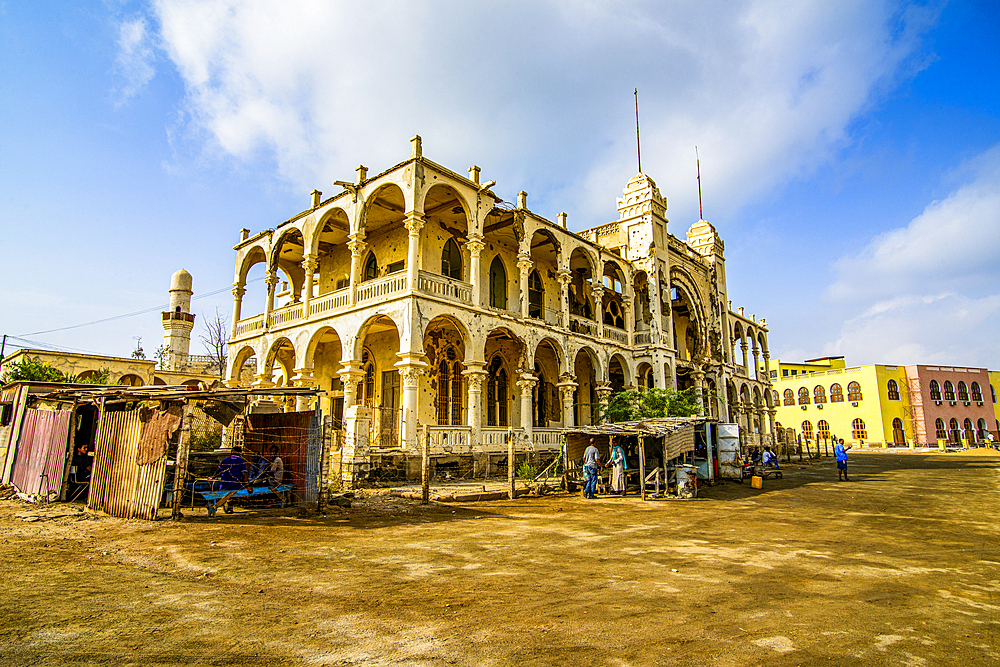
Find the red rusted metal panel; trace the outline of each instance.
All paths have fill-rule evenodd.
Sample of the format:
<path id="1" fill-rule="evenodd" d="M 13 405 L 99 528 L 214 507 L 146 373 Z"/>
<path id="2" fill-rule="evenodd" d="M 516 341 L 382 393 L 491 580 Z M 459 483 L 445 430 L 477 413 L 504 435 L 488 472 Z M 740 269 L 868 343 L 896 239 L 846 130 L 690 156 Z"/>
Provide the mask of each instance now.
<path id="1" fill-rule="evenodd" d="M 12 475 L 12 482 L 22 493 L 46 495 L 51 491 L 60 493 L 67 454 L 69 425 L 73 411 L 65 410 L 55 411 L 27 409 L 16 452 Z"/>
<path id="2" fill-rule="evenodd" d="M 154 521 L 163 495 L 167 456 L 165 450 L 158 451 L 156 458 L 151 458 L 149 448 L 143 446 L 140 409 L 125 411 L 103 411 L 101 417 L 88 502 L 88 507 L 121 518 L 139 518 Z"/>
<path id="3" fill-rule="evenodd" d="M 270 446 L 277 446 L 284 465 L 285 483 L 293 483 L 295 498 L 300 501 L 307 498 L 308 479 L 310 475 L 308 453 L 311 429 L 316 431 L 314 411 L 304 411 L 302 412 L 258 414 L 249 414 L 244 439 L 244 456 L 252 465 L 260 454 L 270 457 Z M 311 484 L 315 488 L 315 479 Z"/>

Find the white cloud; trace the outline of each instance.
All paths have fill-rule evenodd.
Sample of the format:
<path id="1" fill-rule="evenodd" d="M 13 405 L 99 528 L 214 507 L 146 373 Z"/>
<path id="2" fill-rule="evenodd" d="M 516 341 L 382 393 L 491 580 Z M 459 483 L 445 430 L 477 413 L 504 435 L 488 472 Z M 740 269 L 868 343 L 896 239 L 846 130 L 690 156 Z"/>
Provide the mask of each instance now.
<path id="1" fill-rule="evenodd" d="M 155 55 L 151 42 L 152 37 L 145 18 L 139 17 L 120 23 L 114 72 L 123 80 L 116 92 L 118 96 L 118 106 L 122 105 L 135 95 L 153 78 L 155 71 L 152 63 Z"/>
<path id="2" fill-rule="evenodd" d="M 911 60 L 922 32 L 935 17 L 932 11 L 899 8 L 894 2 L 773 3 L 760 0 L 620 3 L 613 0 L 517 3 L 329 3 L 324 0 L 246 1 L 156 0 L 154 10 L 162 44 L 185 83 L 192 130 L 207 130 L 221 152 L 243 159 L 272 155 L 288 185 L 304 192 L 347 175 L 362 161 L 377 171 L 407 156 L 407 138 L 420 132 L 427 156 L 458 170 L 477 162 L 508 199 L 523 187 L 533 194 L 528 205 L 545 216 L 567 209 L 575 229 L 612 217 L 614 196 L 635 171 L 632 88 L 639 86 L 643 141 L 643 166 L 670 199 L 672 210 L 696 211 L 693 146 L 701 148 L 707 216 L 721 218 L 760 194 L 817 166 L 845 141 L 846 128 L 879 90 L 916 66 Z"/>
<path id="3" fill-rule="evenodd" d="M 996 343 L 996 332 L 1000 330 L 1000 144 L 967 163 L 962 171 L 969 173 L 972 181 L 957 188 L 943 200 L 933 202 L 906 226 L 879 235 L 857 255 L 842 258 L 836 264 L 837 278 L 828 291 L 832 303 L 850 314 L 838 340 L 828 345 L 826 352 L 848 355 L 848 363 L 947 363 L 1000 367 L 1000 350 Z"/>

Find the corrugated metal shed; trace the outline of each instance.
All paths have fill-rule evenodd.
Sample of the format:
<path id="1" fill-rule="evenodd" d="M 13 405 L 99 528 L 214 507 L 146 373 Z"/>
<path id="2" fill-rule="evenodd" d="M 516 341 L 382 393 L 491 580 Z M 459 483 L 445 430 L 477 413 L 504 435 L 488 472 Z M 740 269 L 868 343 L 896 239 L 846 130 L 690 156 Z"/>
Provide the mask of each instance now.
<path id="1" fill-rule="evenodd" d="M 42 410 L 26 409 L 18 444 L 17 457 L 12 470 L 11 481 L 18 490 L 25 494 L 38 495 L 47 495 L 51 490 L 57 493 L 61 490 L 67 453 L 69 428 L 72 410 Z"/>

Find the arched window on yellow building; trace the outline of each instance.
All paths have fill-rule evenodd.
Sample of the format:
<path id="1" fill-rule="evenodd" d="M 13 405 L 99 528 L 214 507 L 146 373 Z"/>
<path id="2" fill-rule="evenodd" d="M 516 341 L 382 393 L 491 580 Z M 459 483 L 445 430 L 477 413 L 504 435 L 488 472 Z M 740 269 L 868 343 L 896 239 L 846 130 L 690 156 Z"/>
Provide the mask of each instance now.
<path id="1" fill-rule="evenodd" d="M 889 400 L 900 400 L 900 396 L 898 384 L 894 379 L 890 379 L 887 384 L 887 391 Z"/>
<path id="2" fill-rule="evenodd" d="M 813 393 L 814 403 L 818 404 L 822 404 L 827 402 L 826 392 L 824 387 L 822 385 L 818 385 L 814 387 Z"/>
<path id="3" fill-rule="evenodd" d="M 807 440 L 813 440 L 813 424 L 807 420 L 801 423 L 801 428 L 803 437 Z"/>
<path id="4" fill-rule="evenodd" d="M 833 403 L 843 402 L 844 400 L 843 392 L 842 387 L 839 383 L 834 383 L 830 388 L 830 402 Z"/>
<path id="5" fill-rule="evenodd" d="M 848 401 L 855 402 L 863 400 L 860 384 L 855 381 L 853 381 L 848 384 L 847 391 L 848 392 L 847 397 Z"/>
<path id="6" fill-rule="evenodd" d="M 784 406 L 795 406 L 795 396 L 793 390 L 789 389 L 785 389 L 783 393 L 784 395 Z"/>
<path id="7" fill-rule="evenodd" d="M 806 405 L 810 404 L 810 396 L 808 388 L 802 386 L 798 391 L 798 405 Z"/>
<path id="8" fill-rule="evenodd" d="M 825 420 L 820 420 L 817 424 L 817 438 L 830 438 L 830 428 L 829 423 Z"/>
<path id="9" fill-rule="evenodd" d="M 863 420 L 859 418 L 855 418 L 852 423 L 852 437 L 856 440 L 867 440 L 867 433 L 865 424 Z"/>

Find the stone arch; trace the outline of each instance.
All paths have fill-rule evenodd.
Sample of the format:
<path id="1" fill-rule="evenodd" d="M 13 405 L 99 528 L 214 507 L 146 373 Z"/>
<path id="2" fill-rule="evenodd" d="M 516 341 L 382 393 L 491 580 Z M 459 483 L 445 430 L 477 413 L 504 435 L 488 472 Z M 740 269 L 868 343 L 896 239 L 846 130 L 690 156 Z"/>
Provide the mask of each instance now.
<path id="1" fill-rule="evenodd" d="M 345 210 L 337 205 L 325 210 L 309 234 L 307 245 L 311 255 L 320 255 L 324 247 L 331 247 L 345 244 L 351 232 L 350 218 Z"/>
<path id="2" fill-rule="evenodd" d="M 582 346 L 575 352 L 573 364 L 573 373 L 576 378 L 577 387 L 574 393 L 574 406 L 575 424 L 580 425 L 592 425 L 598 399 L 597 388 L 602 381 L 601 375 L 603 370 L 596 352 L 588 346 Z"/>
<path id="3" fill-rule="evenodd" d="M 447 183 L 435 183 L 417 195 L 412 209 L 422 211 L 426 221 L 430 222 L 432 218 L 447 226 L 449 222 L 461 222 L 464 228 L 458 228 L 462 233 L 455 236 L 466 237 L 472 218 L 472 207 L 464 195 L 455 187 Z M 456 204 L 463 210 L 455 211 Z M 455 216 L 461 216 L 461 221 Z"/>
<path id="4" fill-rule="evenodd" d="M 358 327 L 353 343 L 352 356 L 353 360 L 360 360 L 362 351 L 365 345 L 365 340 L 369 333 L 378 333 L 382 331 L 387 331 L 390 324 L 395 331 L 397 336 L 397 350 L 400 337 L 401 327 L 390 315 L 377 313 L 367 318 L 362 325 Z"/>
<path id="5" fill-rule="evenodd" d="M 343 353 L 343 342 L 339 334 L 333 327 L 327 326 L 320 326 L 313 331 L 308 337 L 305 347 L 301 355 L 302 359 L 302 366 L 308 368 L 314 367 L 316 351 L 320 345 L 331 345 L 339 358 Z"/>
<path id="6" fill-rule="evenodd" d="M 286 337 L 282 336 L 275 339 L 269 346 L 264 362 L 263 373 L 273 382 L 275 364 L 280 365 L 282 372 L 282 379 L 274 384 L 281 386 L 288 386 L 289 382 L 293 376 L 296 366 L 295 349 L 293 343 Z"/>
<path id="7" fill-rule="evenodd" d="M 370 233 L 390 225 L 402 223 L 406 216 L 406 212 L 411 209 L 411 202 L 407 202 L 406 191 L 400 185 L 394 182 L 386 182 L 380 184 L 366 197 L 359 221 L 358 232 Z"/>
<path id="8" fill-rule="evenodd" d="M 569 298 L 570 314 L 589 319 L 596 320 L 598 311 L 593 302 L 593 296 L 591 292 L 593 281 L 597 278 L 596 271 L 598 264 L 596 260 L 585 246 L 577 246 L 571 250 L 569 261 L 570 278 L 569 291 Z"/>
<path id="9" fill-rule="evenodd" d="M 551 348 L 556 361 L 558 374 L 562 374 L 568 371 L 566 361 L 566 356 L 561 346 L 557 340 L 550 336 L 544 336 L 539 340 L 535 346 L 535 355 L 537 355 L 538 350 L 542 345 L 546 345 Z"/>
<path id="10" fill-rule="evenodd" d="M 268 260 L 268 272 L 276 274 L 280 271 L 288 278 L 288 285 L 291 302 L 296 302 L 300 300 L 305 277 L 305 273 L 302 267 L 302 263 L 305 253 L 305 238 L 300 228 L 296 226 L 291 226 L 283 231 L 272 247 Z"/>
<path id="11" fill-rule="evenodd" d="M 608 360 L 607 371 L 608 382 L 611 384 L 614 391 L 620 391 L 632 385 L 632 371 L 628 361 L 621 353 L 613 353 Z"/>
<path id="12" fill-rule="evenodd" d="M 261 357 L 253 347 L 249 345 L 244 345 L 234 354 L 230 355 L 231 360 L 227 376 L 227 380 L 238 382 L 243 381 L 242 372 L 243 368 L 250 359 L 254 359 L 253 370 L 253 376 L 259 375 L 261 372 L 259 365 Z"/>
<path id="13" fill-rule="evenodd" d="M 647 389 L 655 387 L 655 373 L 654 375 L 652 364 L 646 361 L 639 363 L 636 369 L 636 384 L 638 389 Z"/>
<path id="14" fill-rule="evenodd" d="M 678 351 L 690 356 L 692 360 L 707 348 L 707 319 L 699 290 L 689 274 L 681 268 L 673 266 L 670 272 L 671 300 L 675 347 Z M 683 333 L 683 338 L 678 336 L 677 325 L 683 323 L 686 319 L 688 325 Z M 693 340 L 689 340 L 688 332 L 693 321 L 695 329 Z M 677 347 L 681 340 L 685 342 L 682 350 Z M 673 299 L 675 289 L 678 299 Z"/>

